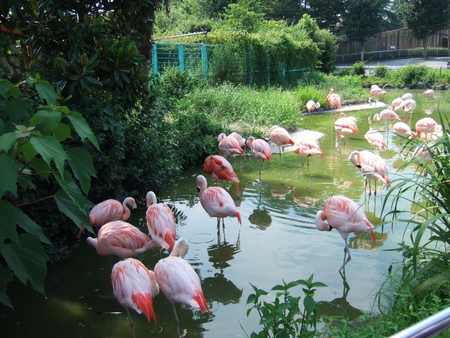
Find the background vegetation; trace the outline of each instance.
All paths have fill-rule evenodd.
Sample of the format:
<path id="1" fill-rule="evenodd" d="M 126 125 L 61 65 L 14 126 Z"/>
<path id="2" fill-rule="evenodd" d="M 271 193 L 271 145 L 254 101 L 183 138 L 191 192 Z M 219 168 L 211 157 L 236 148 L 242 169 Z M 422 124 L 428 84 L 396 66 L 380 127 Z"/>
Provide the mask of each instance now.
<path id="1" fill-rule="evenodd" d="M 300 126 L 306 101 L 312 98 L 326 107 L 324 100 L 330 88 L 338 88 L 344 104 L 367 99 L 362 87 L 371 83 L 390 84 L 401 87 L 425 81 L 431 86 L 450 83 L 446 73 L 412 65 L 394 73 L 380 66 L 374 78 L 364 77 L 364 64 L 357 64 L 345 74 L 331 75 L 335 45 L 333 33 L 338 35 L 341 28 L 357 23 L 340 20 L 350 1 L 209 1 L 195 0 L 173 1 L 171 16 L 155 12 L 168 6 L 166 2 L 145 0 L 84 1 L 52 0 L 40 2 L 22 0 L 5 2 L 0 11 L 0 21 L 6 28 L 0 36 L 0 46 L 5 63 L 1 70 L 0 137 L 1 188 L 0 243 L 3 264 L 0 270 L 0 302 L 12 307 L 6 293 L 7 282 L 16 278 L 42 292 L 47 262 L 63 255 L 62 248 L 77 231 L 77 227 L 87 223 L 86 217 L 91 204 L 107 198 L 121 198 L 133 194 L 142 204 L 146 190 L 158 191 L 175 179 L 180 170 L 201 163 L 206 156 L 217 151 L 217 134 L 239 127 L 259 137 L 268 126 L 282 122 L 289 127 Z M 416 320 L 446 303 L 446 298 L 435 298 L 432 293 L 419 295 L 418 291 L 439 290 L 439 296 L 448 293 L 447 262 L 445 251 L 421 250 L 416 246 L 400 248 L 407 253 L 405 261 L 413 260 L 415 269 L 399 269 L 389 286 L 393 301 L 384 318 L 396 318 L 390 311 L 403 314 L 402 318 Z M 172 70 L 155 79 L 148 69 L 155 21 L 158 35 L 189 33 L 203 30 L 208 32 L 208 41 L 226 46 L 215 56 L 215 72 L 211 82 L 206 83 Z M 242 86 L 243 79 L 235 76 L 234 58 L 249 52 L 256 54 L 261 76 L 270 75 L 278 84 L 270 87 Z M 439 146 L 434 166 L 428 166 L 432 187 L 445 191 L 446 185 L 448 144 Z M 432 209 L 425 225 L 434 233 L 431 242 L 448 244 L 446 218 L 435 217 L 438 209 Z M 400 2 L 392 1 L 373 12 L 392 28 L 402 27 Z M 278 66 L 310 68 L 291 81 L 284 82 L 272 68 L 267 71 L 267 59 Z M 13 258 L 21 255 L 37 259 L 32 272 L 25 263 L 17 267 Z M 40 139 L 53 145 L 49 149 L 33 145 Z M 428 1 L 421 15 L 426 15 L 436 1 Z M 393 321 L 385 326 L 397 330 L 401 324 Z M 423 234 L 424 227 L 416 227 L 412 234 Z M 198 42 L 200 38 L 193 36 L 184 41 Z M 407 309 L 403 305 L 411 299 L 415 301 Z M 447 194 L 438 197 L 448 205 Z M 429 196 L 425 188 L 419 197 Z M 380 24 L 379 31 L 387 29 Z"/>

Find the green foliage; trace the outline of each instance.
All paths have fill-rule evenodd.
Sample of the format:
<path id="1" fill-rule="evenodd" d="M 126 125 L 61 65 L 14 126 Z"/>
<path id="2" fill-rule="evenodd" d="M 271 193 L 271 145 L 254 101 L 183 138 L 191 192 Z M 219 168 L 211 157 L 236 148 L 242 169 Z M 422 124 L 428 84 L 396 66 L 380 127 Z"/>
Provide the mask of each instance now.
<path id="1" fill-rule="evenodd" d="M 97 139 L 81 114 L 59 104 L 62 95 L 46 81 L 28 75 L 26 80 L 14 85 L 6 80 L 0 80 L 0 94 L 2 98 L 0 105 L 0 194 L 0 252 L 6 266 L 0 270 L 0 301 L 7 306 L 13 307 L 6 293 L 7 283 L 13 279 L 11 273 L 26 285 L 28 280 L 37 291 L 44 293 L 44 282 L 46 274 L 46 264 L 49 259 L 41 243 L 51 245 L 41 226 L 35 222 L 36 216 L 39 212 L 49 217 L 49 210 L 56 208 L 80 228 L 84 225 L 92 231 L 87 213 L 92 203 L 85 197 L 89 193 L 91 177 L 96 177 L 90 153 L 83 147 L 68 147 L 68 141 L 76 135 L 83 141 L 89 141 L 99 150 Z M 47 203 L 49 199 L 53 199 L 56 205 Z"/>
<path id="2" fill-rule="evenodd" d="M 393 72 L 389 72 L 389 78 L 396 86 L 403 87 L 415 87 L 419 82 L 424 81 L 430 83 L 434 83 L 435 76 L 436 72 L 432 69 L 423 65 L 411 65 L 409 64 Z"/>
<path id="3" fill-rule="evenodd" d="M 254 308 L 260 316 L 260 321 L 259 325 L 264 328 L 258 333 L 252 332 L 250 338 L 263 337 L 314 337 L 318 320 L 317 308 L 321 305 L 313 299 L 317 287 L 327 287 L 323 282 L 313 282 L 313 274 L 306 280 L 298 280 L 287 283 L 283 281 L 283 284 L 274 286 L 271 290 L 275 292 L 275 299 L 271 303 L 262 299 L 270 293 L 251 285 L 255 293 L 248 295 L 247 304 L 252 304 L 252 307 L 247 310 L 248 317 Z M 302 288 L 304 295 L 302 304 L 303 310 L 300 305 L 301 297 L 292 296 L 290 289 L 300 285 L 304 287 Z"/>
<path id="4" fill-rule="evenodd" d="M 381 78 L 385 78 L 388 72 L 389 71 L 387 66 L 382 64 L 378 64 L 374 69 L 374 76 Z"/>
<path id="5" fill-rule="evenodd" d="M 346 10 L 342 13 L 344 32 L 349 40 L 359 42 L 363 46 L 366 41 L 380 31 L 380 27 L 383 19 L 382 16 L 383 10 L 387 5 L 389 1 L 387 0 L 349 0 L 345 2 L 346 6 Z"/>
<path id="6" fill-rule="evenodd" d="M 450 23 L 450 0 L 430 0 L 425 3 L 420 0 L 410 0 L 399 3 L 400 15 L 406 26 L 411 30 L 413 35 L 418 39 L 424 39 L 428 36 L 436 33 Z"/>

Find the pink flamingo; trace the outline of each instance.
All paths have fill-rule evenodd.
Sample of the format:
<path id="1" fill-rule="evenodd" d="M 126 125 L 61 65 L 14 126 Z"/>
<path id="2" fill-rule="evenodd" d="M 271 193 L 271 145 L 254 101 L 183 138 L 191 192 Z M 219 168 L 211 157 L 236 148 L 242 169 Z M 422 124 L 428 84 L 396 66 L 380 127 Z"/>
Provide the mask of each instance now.
<path id="1" fill-rule="evenodd" d="M 342 114 L 341 112 L 339 120 L 338 118 L 334 123 L 334 127 L 336 132 L 336 148 L 339 149 L 341 143 L 339 139 L 344 138 L 351 136 L 349 135 L 354 135 L 359 132 L 358 131 L 356 118 L 355 118 L 351 116 L 346 116 L 343 112 Z M 345 146 L 345 141 L 344 144 Z"/>
<path id="2" fill-rule="evenodd" d="M 309 166 L 309 157 L 314 156 L 320 156 L 324 159 L 324 155 L 319 145 L 315 139 L 307 138 L 302 138 L 295 143 L 294 147 L 293 152 L 301 156 L 301 157 L 305 157 L 308 159 L 307 166 Z M 303 167 L 303 162 L 302 165 Z"/>
<path id="3" fill-rule="evenodd" d="M 421 136 L 422 133 L 438 133 L 442 131 L 442 126 L 437 123 L 433 118 L 429 117 L 425 117 L 417 121 L 415 125 L 416 132 L 416 136 Z"/>
<path id="4" fill-rule="evenodd" d="M 261 160 L 259 166 L 259 171 L 260 181 L 261 179 L 261 163 L 265 160 L 270 163 L 271 158 L 271 152 L 270 145 L 264 140 L 260 139 L 256 139 L 252 136 L 247 139 L 247 145 L 251 150 L 254 156 L 254 157 L 257 161 Z"/>
<path id="5" fill-rule="evenodd" d="M 330 231 L 335 227 L 345 241 L 343 265 L 339 268 L 340 272 L 351 259 L 350 253 L 348 249 L 348 234 L 353 233 L 357 234 L 371 231 L 372 239 L 375 243 L 375 234 L 372 230 L 374 227 L 367 217 L 364 211 L 360 207 L 360 206 L 350 199 L 344 196 L 332 196 L 325 201 L 323 208 L 324 209 L 317 212 L 315 220 L 317 229 L 321 231 Z M 325 222 L 326 219 L 328 223 Z M 348 258 L 346 259 L 347 254 Z"/>
<path id="6" fill-rule="evenodd" d="M 105 224 L 100 228 L 97 238 L 88 237 L 86 241 L 96 249 L 100 256 L 115 255 L 123 259 L 145 252 L 146 250 L 158 247 L 158 244 L 134 226 L 124 221 L 113 221 Z"/>
<path id="7" fill-rule="evenodd" d="M 422 95 L 428 96 L 433 98 L 435 99 L 438 97 L 435 94 L 434 90 L 432 89 L 427 89 Z"/>
<path id="8" fill-rule="evenodd" d="M 366 150 L 362 151 L 355 151 L 351 153 L 349 157 L 349 161 L 358 169 L 362 172 L 366 179 L 365 187 L 367 187 L 367 181 L 369 181 L 369 197 L 371 196 L 372 190 L 371 192 L 370 180 L 375 180 L 375 189 L 374 194 L 376 197 L 376 183 L 377 181 L 385 184 L 388 189 L 390 188 L 390 180 L 388 176 L 388 167 L 385 160 L 378 155 Z"/>
<path id="9" fill-rule="evenodd" d="M 403 102 L 403 99 L 401 98 L 395 98 L 392 102 L 390 106 L 389 105 L 389 109 L 393 110 Z"/>
<path id="10" fill-rule="evenodd" d="M 377 85 L 372 85 L 371 88 L 370 92 L 370 96 L 371 98 L 375 98 L 375 106 L 378 101 L 380 96 L 387 94 L 387 92 L 382 89 Z"/>
<path id="11" fill-rule="evenodd" d="M 231 137 L 235 138 L 241 148 L 245 146 L 246 141 L 245 138 L 243 138 L 240 134 L 236 132 L 232 132 L 228 137 Z"/>
<path id="12" fill-rule="evenodd" d="M 317 109 L 319 109 L 321 106 L 319 102 L 315 102 L 314 100 L 308 100 L 306 104 L 307 111 L 310 113 Z"/>
<path id="13" fill-rule="evenodd" d="M 393 125 L 393 131 L 394 133 L 407 138 L 411 139 L 415 137 L 415 134 L 411 129 L 408 124 L 407 124 L 403 122 L 398 122 Z"/>
<path id="14" fill-rule="evenodd" d="M 294 141 L 291 139 L 290 135 L 287 130 L 283 128 L 276 125 L 275 125 L 270 128 L 269 133 L 270 131 L 270 140 L 279 146 L 280 152 L 280 157 L 285 147 L 289 145 L 294 145 Z"/>
<path id="15" fill-rule="evenodd" d="M 223 157 L 219 155 L 211 155 L 205 159 L 203 168 L 203 172 L 207 174 L 211 174 L 216 182 L 216 183 L 220 180 L 227 180 L 235 182 L 237 185 L 240 182 L 229 161 Z"/>
<path id="16" fill-rule="evenodd" d="M 372 147 L 379 147 L 383 150 L 386 150 L 387 147 L 385 141 L 384 143 L 384 138 L 382 134 L 378 131 L 377 131 L 371 127 L 364 137 Z"/>
<path id="17" fill-rule="evenodd" d="M 405 121 L 408 120 L 408 116 L 409 112 L 411 112 L 415 109 L 417 104 L 415 100 L 411 98 L 403 101 L 401 104 L 394 108 L 395 110 L 402 109 L 405 111 Z"/>
<path id="18" fill-rule="evenodd" d="M 202 314 L 207 310 L 210 316 L 210 310 L 203 293 L 199 277 L 192 266 L 184 259 L 189 247 L 187 241 L 183 238 L 179 238 L 176 243 L 173 250 L 168 257 L 160 260 L 156 263 L 154 270 L 158 284 L 161 290 L 172 304 L 175 317 L 175 321 L 177 329 L 178 337 L 180 337 L 178 318 L 175 307 L 175 302 L 201 310 Z"/>
<path id="19" fill-rule="evenodd" d="M 401 119 L 397 113 L 391 109 L 384 109 L 379 113 L 375 114 L 373 118 L 374 121 L 388 121 L 386 122 L 395 121 L 401 121 Z"/>
<path id="20" fill-rule="evenodd" d="M 146 196 L 147 208 L 146 214 L 147 228 L 151 237 L 158 245 L 164 249 L 173 249 L 176 235 L 176 228 L 175 217 L 171 209 L 164 203 L 157 203 L 157 198 L 153 191 L 149 191 Z"/>
<path id="21" fill-rule="evenodd" d="M 89 217 L 91 225 L 100 227 L 106 223 L 113 221 L 120 220 L 124 221 L 128 220 L 131 214 L 130 209 L 127 207 L 129 206 L 134 209 L 137 208 L 136 204 L 135 199 L 131 197 L 126 197 L 122 203 L 118 201 L 113 199 L 109 199 L 101 202 L 94 206 L 89 213 Z M 78 237 L 84 232 L 85 227 L 83 226 L 78 233 Z"/>
<path id="22" fill-rule="evenodd" d="M 118 262 L 113 266 L 111 274 L 111 280 L 114 294 L 119 303 L 127 309 L 128 317 L 130 321 L 130 326 L 134 335 L 134 328 L 129 313 L 128 308 L 132 308 L 139 314 L 144 313 L 150 323 L 152 317 L 156 325 L 157 321 L 153 306 L 153 298 L 159 294 L 159 287 L 157 283 L 155 273 L 150 270 L 140 261 L 132 258 L 128 258 Z"/>
<path id="23" fill-rule="evenodd" d="M 218 144 L 219 152 L 220 150 L 222 156 L 226 158 L 229 155 L 233 156 L 234 155 L 244 156 L 244 152 L 239 143 L 236 139 L 235 137 L 226 136 L 226 134 L 225 133 L 221 133 L 218 137 L 219 145 Z"/>
<path id="24" fill-rule="evenodd" d="M 220 231 L 220 220 L 222 217 L 222 224 L 225 217 L 237 217 L 239 223 L 242 225 L 241 215 L 236 206 L 230 194 L 224 189 L 220 187 L 207 187 L 207 182 L 206 178 L 202 175 L 198 175 L 196 179 L 197 187 L 198 192 L 199 190 L 199 197 L 201 205 L 210 217 L 217 217 L 218 235 Z"/>
<path id="25" fill-rule="evenodd" d="M 330 107 L 335 107 L 333 108 L 341 109 L 342 105 L 341 104 L 341 99 L 339 95 L 335 93 L 333 87 L 329 92 L 325 100 L 326 103 L 327 101 L 330 105 Z"/>

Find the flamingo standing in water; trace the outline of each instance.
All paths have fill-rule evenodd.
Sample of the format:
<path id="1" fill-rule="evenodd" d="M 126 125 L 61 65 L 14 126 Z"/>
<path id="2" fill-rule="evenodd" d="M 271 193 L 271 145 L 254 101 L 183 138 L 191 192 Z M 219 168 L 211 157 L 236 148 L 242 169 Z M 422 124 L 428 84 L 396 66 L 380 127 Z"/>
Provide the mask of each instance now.
<path id="1" fill-rule="evenodd" d="M 427 89 L 422 95 L 428 96 L 435 99 L 437 98 L 433 89 Z"/>
<path id="2" fill-rule="evenodd" d="M 380 132 L 376 130 L 371 127 L 364 137 L 372 147 L 379 147 L 383 150 L 386 150 L 387 147 L 383 136 Z"/>
<path id="3" fill-rule="evenodd" d="M 146 214 L 147 228 L 152 239 L 156 242 L 164 249 L 173 249 L 176 235 L 176 228 L 175 217 L 171 209 L 164 203 L 157 203 L 157 198 L 153 191 L 149 191 L 146 196 L 147 208 Z"/>
<path id="4" fill-rule="evenodd" d="M 113 221 L 105 224 L 100 228 L 97 238 L 88 237 L 87 239 L 88 243 L 96 249 L 100 256 L 115 255 L 123 259 L 145 252 L 146 250 L 158 247 L 158 244 L 134 226 L 124 221 Z"/>
<path id="5" fill-rule="evenodd" d="M 429 117 L 425 117 L 417 121 L 415 125 L 416 132 L 416 136 L 420 136 L 422 139 L 422 133 L 434 133 L 438 135 L 442 132 L 442 126 L 437 123 L 433 118 Z M 423 138 L 428 139 L 427 135 Z"/>
<path id="6" fill-rule="evenodd" d="M 341 104 L 341 99 L 339 95 L 335 93 L 333 87 L 329 92 L 325 100 L 326 103 L 327 101 L 330 105 L 330 107 L 334 108 L 341 109 L 342 105 Z"/>
<path id="7" fill-rule="evenodd" d="M 382 89 L 377 85 L 372 85 L 371 88 L 370 92 L 370 96 L 371 98 L 375 98 L 375 106 L 378 101 L 380 96 L 387 94 L 387 92 Z"/>
<path id="8" fill-rule="evenodd" d="M 319 109 L 321 107 L 320 102 L 316 102 L 313 100 L 308 100 L 306 104 L 307 111 L 310 113 L 317 109 Z"/>
<path id="9" fill-rule="evenodd" d="M 271 152 L 270 145 L 264 140 L 260 139 L 256 139 L 252 136 L 247 139 L 247 145 L 251 150 L 253 154 L 255 159 L 260 162 L 259 167 L 259 177 L 261 182 L 261 172 L 262 174 L 261 166 L 263 161 L 266 160 L 268 161 L 266 162 L 270 162 L 271 158 Z"/>
<path id="10" fill-rule="evenodd" d="M 230 163 L 230 162 L 223 157 L 219 155 L 211 155 L 205 159 L 203 168 L 203 172 L 207 174 L 211 174 L 216 182 L 216 185 L 219 180 L 227 180 L 235 182 L 237 186 L 240 182 L 239 180 Z"/>
<path id="11" fill-rule="evenodd" d="M 392 102 L 390 106 L 389 105 L 389 109 L 393 110 L 403 102 L 403 99 L 401 98 L 395 98 Z"/>
<path id="12" fill-rule="evenodd" d="M 290 136 L 290 135 L 287 130 L 281 127 L 275 125 L 270 128 L 269 133 L 270 131 L 270 140 L 275 143 L 279 147 L 280 151 L 280 157 L 285 147 L 289 145 L 294 145 L 294 142 Z"/>
<path id="13" fill-rule="evenodd" d="M 407 99 L 402 102 L 401 104 L 394 108 L 394 110 L 403 109 L 405 112 L 405 121 L 409 120 L 408 119 L 409 112 L 411 112 L 415 109 L 417 104 L 415 100 L 411 98 L 412 99 Z"/>
<path id="14" fill-rule="evenodd" d="M 220 187 L 207 187 L 207 182 L 206 178 L 202 175 L 198 175 L 196 179 L 197 187 L 198 192 L 199 190 L 199 197 L 201 205 L 210 217 L 217 217 L 217 221 L 218 235 L 220 232 L 220 219 L 222 219 L 222 223 L 224 224 L 223 218 L 228 217 L 237 217 L 239 223 L 242 225 L 241 215 L 234 202 L 230 194 L 224 189 Z"/>
<path id="15" fill-rule="evenodd" d="M 128 308 L 132 308 L 139 314 L 144 313 L 150 323 L 152 317 L 156 325 L 157 321 L 153 306 L 153 298 L 159 294 L 159 287 L 157 283 L 155 273 L 147 268 L 143 263 L 138 260 L 132 258 L 128 258 L 118 262 L 113 266 L 111 274 L 111 280 L 114 294 L 119 303 L 127 309 L 130 326 L 134 335 L 134 328 L 129 313 Z"/>
<path id="16" fill-rule="evenodd" d="M 330 231 L 335 227 L 345 241 L 343 265 L 339 268 L 340 272 L 351 259 L 350 253 L 348 249 L 348 234 L 352 233 L 356 234 L 370 232 L 375 227 L 368 219 L 364 211 L 360 207 L 360 206 L 350 199 L 344 196 L 332 196 L 325 201 L 323 208 L 324 209 L 317 212 L 315 220 L 317 229 L 321 231 Z M 372 231 L 371 235 L 374 242 L 376 241 L 374 232 Z M 325 222 L 326 219 L 328 223 Z"/>
<path id="17" fill-rule="evenodd" d="M 175 302 L 201 310 L 202 314 L 206 311 L 210 314 L 210 310 L 202 290 L 200 279 L 194 269 L 184 258 L 189 248 L 187 241 L 183 238 L 179 238 L 169 256 L 158 261 L 155 266 L 154 271 L 158 283 L 161 290 L 172 304 L 175 317 L 175 321 L 177 329 L 178 337 L 180 337 L 178 316 L 176 315 Z"/>
<path id="18" fill-rule="evenodd" d="M 134 209 L 137 208 L 136 204 L 135 199 L 131 197 L 126 197 L 122 203 L 118 201 L 113 199 L 109 199 L 101 202 L 94 206 L 91 210 L 89 214 L 90 223 L 92 226 L 96 226 L 100 227 L 109 222 L 118 220 L 127 221 L 131 214 L 130 209 L 127 207 L 129 206 Z M 78 237 L 82 234 L 85 228 L 84 227 L 78 232 Z"/>
<path id="19" fill-rule="evenodd" d="M 409 125 L 403 122 L 398 122 L 394 124 L 392 129 L 394 133 L 407 138 L 411 139 L 415 137 L 415 134 L 411 129 Z"/>
<path id="20" fill-rule="evenodd" d="M 297 141 L 294 146 L 293 152 L 301 156 L 302 157 L 306 157 L 308 160 L 307 165 L 309 168 L 309 157 L 314 156 L 321 156 L 323 160 L 324 156 L 323 152 L 321 149 L 318 143 L 315 139 L 309 137 L 307 138 L 303 138 Z M 303 162 L 302 165 L 303 167 Z"/>
<path id="21" fill-rule="evenodd" d="M 219 145 L 218 144 L 219 152 L 220 150 L 222 156 L 226 158 L 229 155 L 233 156 L 235 155 L 244 156 L 244 152 L 236 138 L 231 136 L 226 136 L 226 134 L 225 133 L 221 133 L 218 137 Z"/>
<path id="22" fill-rule="evenodd" d="M 390 180 L 388 176 L 388 167 L 385 160 L 378 155 L 366 150 L 362 151 L 355 151 L 350 154 L 349 160 L 356 168 L 362 172 L 366 179 L 365 186 L 367 189 L 367 181 L 369 181 L 369 198 L 370 198 L 372 191 L 370 184 L 370 180 L 375 180 L 375 187 L 374 194 L 376 197 L 376 181 L 380 182 L 386 185 L 389 190 L 390 186 Z"/>
<path id="23" fill-rule="evenodd" d="M 340 118 L 338 119 L 334 122 L 334 126 L 336 133 L 336 148 L 339 153 L 339 149 L 341 144 L 340 139 L 342 138 L 346 139 L 345 138 L 355 134 L 358 133 L 357 122 L 355 117 L 350 116 L 346 116 L 345 113 L 340 113 Z M 344 144 L 345 146 L 345 141 Z"/>

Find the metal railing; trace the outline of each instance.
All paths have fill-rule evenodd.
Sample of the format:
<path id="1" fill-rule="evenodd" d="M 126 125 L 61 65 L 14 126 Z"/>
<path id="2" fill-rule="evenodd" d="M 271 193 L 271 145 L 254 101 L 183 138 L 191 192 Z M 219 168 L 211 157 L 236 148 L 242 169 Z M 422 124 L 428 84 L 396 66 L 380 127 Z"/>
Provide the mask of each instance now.
<path id="1" fill-rule="evenodd" d="M 402 331 L 396 334 L 391 336 L 390 338 L 425 338 L 432 337 L 450 328 L 450 307 L 446 309 L 441 311 L 436 314 L 425 319 Z"/>

